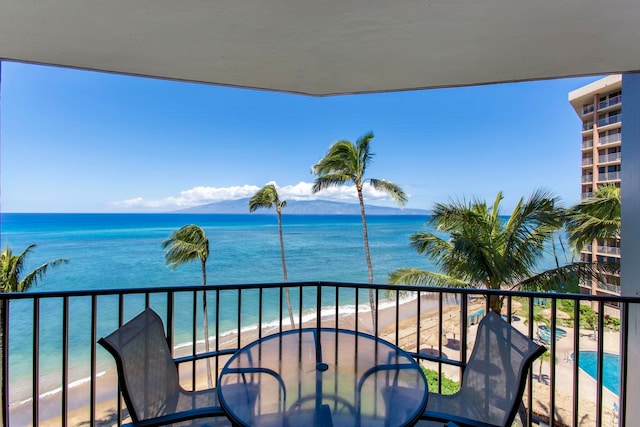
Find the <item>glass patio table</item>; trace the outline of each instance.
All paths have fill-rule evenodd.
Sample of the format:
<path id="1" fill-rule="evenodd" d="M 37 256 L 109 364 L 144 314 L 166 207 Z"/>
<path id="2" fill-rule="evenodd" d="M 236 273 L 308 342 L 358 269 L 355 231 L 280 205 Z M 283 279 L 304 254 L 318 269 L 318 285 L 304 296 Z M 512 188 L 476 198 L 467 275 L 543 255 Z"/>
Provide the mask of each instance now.
<path id="1" fill-rule="evenodd" d="M 409 426 L 415 424 L 426 406 L 428 393 L 426 378 L 420 366 L 409 354 L 385 340 L 360 332 L 329 328 L 307 328 L 270 335 L 254 342 L 236 352 L 223 367 L 218 380 L 218 394 L 221 406 L 234 425 L 247 426 L 304 426 L 308 427 Z M 245 384 L 247 393 L 237 392 L 243 389 L 239 384 Z"/>

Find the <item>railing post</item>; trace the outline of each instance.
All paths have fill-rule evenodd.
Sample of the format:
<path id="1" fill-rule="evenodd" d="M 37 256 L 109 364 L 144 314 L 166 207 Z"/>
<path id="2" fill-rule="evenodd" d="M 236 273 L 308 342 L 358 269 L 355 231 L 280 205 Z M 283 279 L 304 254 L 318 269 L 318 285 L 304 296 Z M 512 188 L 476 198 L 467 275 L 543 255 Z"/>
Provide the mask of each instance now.
<path id="1" fill-rule="evenodd" d="M 9 391 L 8 368 L 8 361 L 9 357 L 8 353 L 9 307 L 9 299 L 2 299 L 0 306 L 1 310 L 0 315 L 0 322 L 2 323 L 0 326 L 2 336 L 0 340 L 0 356 L 2 360 L 0 371 L 0 382 L 2 389 L 1 397 L 2 403 L 2 425 L 8 425 L 9 419 L 9 412 L 8 401 Z"/>

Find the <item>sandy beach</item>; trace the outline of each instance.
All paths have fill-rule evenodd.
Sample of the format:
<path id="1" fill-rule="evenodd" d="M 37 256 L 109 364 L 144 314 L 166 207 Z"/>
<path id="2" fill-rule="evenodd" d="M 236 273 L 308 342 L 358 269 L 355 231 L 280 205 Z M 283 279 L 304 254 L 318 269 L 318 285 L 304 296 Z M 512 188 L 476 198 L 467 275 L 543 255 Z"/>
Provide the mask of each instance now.
<path id="1" fill-rule="evenodd" d="M 406 351 L 427 350 L 438 350 L 438 317 L 437 300 L 424 296 L 421 302 L 421 312 L 419 326 L 416 318 L 417 304 L 415 300 L 403 302 L 396 314 L 395 306 L 379 310 L 379 335 L 391 342 L 396 343 Z M 573 329 L 566 327 L 567 336 L 556 342 L 555 387 L 556 425 L 570 425 L 572 421 L 571 411 L 573 387 L 573 363 L 568 356 L 573 352 Z M 96 387 L 97 391 L 95 412 L 96 426 L 117 426 L 117 376 L 114 367 L 97 379 Z M 459 338 L 460 312 L 458 304 L 443 306 L 443 329 L 442 348 L 443 356 L 455 360 L 460 360 L 459 346 L 454 345 Z M 86 383 L 69 390 L 69 405 L 67 426 L 90 426 L 89 388 L 91 383 Z M 534 413 L 543 421 L 549 419 L 549 405 L 551 390 L 548 384 L 550 367 L 548 362 L 542 362 L 542 377 L 538 377 L 541 362 L 535 362 L 533 388 Z M 595 406 L 596 381 L 579 369 L 579 388 L 580 392 L 579 411 L 580 417 L 578 426 L 596 426 Z M 59 394 L 40 399 L 40 425 L 46 427 L 64 425 L 60 413 L 61 402 Z M 258 330 L 242 331 L 240 344 L 236 333 L 226 334 L 219 344 L 219 349 L 242 347 L 258 338 Z M 322 326 L 355 329 L 356 321 L 354 313 L 322 318 Z M 605 388 L 603 394 L 603 422 L 611 426 L 615 416 L 612 408 L 618 397 Z M 607 330 L 605 334 L 605 351 L 618 352 L 619 333 Z M 196 366 L 196 389 L 207 388 L 206 363 L 202 362 Z M 360 312 L 357 319 L 358 330 L 371 333 L 371 318 L 369 312 Z M 11 426 L 31 425 L 31 414 L 12 413 Z M 589 331 L 581 331 L 580 350 L 596 349 L 596 341 L 588 338 Z M 191 387 L 191 368 L 189 364 L 181 369 L 181 378 L 186 389 Z M 460 369 L 451 366 L 443 365 L 443 371 L 448 378 L 459 381 Z M 470 353 L 478 325 L 470 325 L 467 336 Z M 468 313 L 473 313 L 485 307 L 481 300 L 469 302 Z M 516 320 L 512 324 L 526 334 L 529 327 L 521 320 Z M 262 330 L 262 336 L 277 332 L 277 328 L 269 327 Z M 304 327 L 316 327 L 316 320 L 312 319 L 303 324 Z M 227 358 L 221 358 L 216 369 L 221 370 Z M 435 363 L 425 362 L 427 368 L 438 369 Z M 192 349 L 183 349 L 175 355 L 180 356 Z"/>

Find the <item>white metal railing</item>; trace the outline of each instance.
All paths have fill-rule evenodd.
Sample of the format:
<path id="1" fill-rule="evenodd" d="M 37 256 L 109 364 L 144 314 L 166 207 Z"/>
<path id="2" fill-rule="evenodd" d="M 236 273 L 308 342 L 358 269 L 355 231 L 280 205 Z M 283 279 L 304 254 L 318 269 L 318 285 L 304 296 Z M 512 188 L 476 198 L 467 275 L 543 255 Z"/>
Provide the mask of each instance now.
<path id="1" fill-rule="evenodd" d="M 615 153 L 611 153 L 603 155 L 600 155 L 598 159 L 599 163 L 603 163 L 619 161 L 621 160 L 621 152 L 617 152 Z M 583 163 L 584 161 L 586 159 L 583 159 Z"/>
<path id="2" fill-rule="evenodd" d="M 591 252 L 592 252 L 593 247 L 592 244 L 588 244 L 584 246 L 584 251 Z"/>
<path id="3" fill-rule="evenodd" d="M 583 106 L 582 111 L 582 115 L 585 115 L 593 112 L 594 110 L 594 104 L 590 104 L 590 105 Z"/>
<path id="4" fill-rule="evenodd" d="M 591 140 L 586 140 L 582 142 L 582 149 L 592 148 L 593 146 L 593 139 L 589 139 Z"/>
<path id="5" fill-rule="evenodd" d="M 593 129 L 594 125 L 594 123 L 593 121 L 589 121 L 587 122 L 583 122 L 582 131 L 587 131 Z"/>
<path id="6" fill-rule="evenodd" d="M 609 98 L 598 103 L 598 108 L 599 110 L 607 108 L 621 103 L 622 101 L 622 95 L 617 95 L 617 96 Z M 583 114 L 585 114 L 584 111 Z"/>
<path id="7" fill-rule="evenodd" d="M 622 120 L 622 115 L 620 114 L 614 114 L 616 115 L 611 115 L 604 117 L 598 119 L 598 127 L 601 127 L 609 125 L 623 121 Z"/>
<path id="8" fill-rule="evenodd" d="M 621 133 L 617 133 L 608 135 L 599 138 L 598 145 L 604 145 L 614 143 L 621 142 Z"/>
<path id="9" fill-rule="evenodd" d="M 581 195 L 581 199 L 585 199 L 589 198 L 593 196 L 593 192 L 582 192 Z"/>
<path id="10" fill-rule="evenodd" d="M 618 171 L 614 172 L 610 172 L 600 173 L 598 176 L 599 181 L 611 181 L 620 180 L 620 173 L 621 172 Z"/>
<path id="11" fill-rule="evenodd" d="M 581 178 L 581 182 L 584 183 L 589 183 L 593 182 L 593 175 L 591 174 L 587 175 L 583 175 Z"/>
<path id="12" fill-rule="evenodd" d="M 582 166 L 589 166 L 593 165 L 593 157 L 582 158 Z"/>
<path id="13" fill-rule="evenodd" d="M 598 282 L 597 286 L 598 288 L 599 289 L 607 291 L 613 293 L 617 295 L 620 295 L 620 289 L 621 289 L 619 284 L 615 284 L 602 282 Z"/>
<path id="14" fill-rule="evenodd" d="M 619 256 L 621 252 L 619 247 L 615 247 L 602 245 L 598 245 L 597 248 L 597 252 L 600 254 L 613 255 L 615 255 Z"/>

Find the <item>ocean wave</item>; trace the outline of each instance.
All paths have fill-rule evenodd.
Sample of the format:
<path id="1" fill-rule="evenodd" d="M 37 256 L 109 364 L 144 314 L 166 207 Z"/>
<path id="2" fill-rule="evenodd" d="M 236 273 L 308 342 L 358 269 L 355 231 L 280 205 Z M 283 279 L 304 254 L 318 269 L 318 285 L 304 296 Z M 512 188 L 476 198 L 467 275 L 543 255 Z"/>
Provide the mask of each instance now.
<path id="1" fill-rule="evenodd" d="M 61 386 L 54 389 L 44 392 L 39 395 L 39 400 L 42 400 L 44 398 L 55 395 L 62 392 L 63 388 Z M 68 388 L 71 389 L 78 387 L 91 381 L 91 377 L 86 377 L 69 383 Z M 17 402 L 8 404 L 10 408 L 18 407 L 32 402 L 33 398 L 28 398 Z M 102 371 L 96 374 L 96 379 L 101 377 L 107 374 L 107 371 Z"/>

